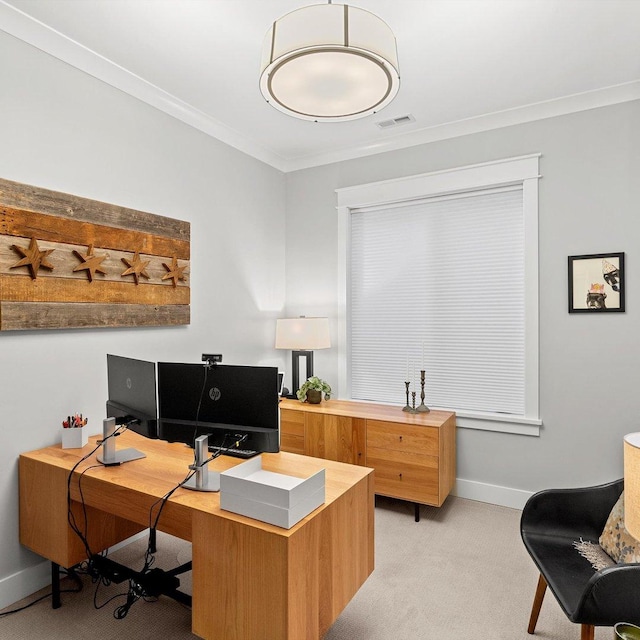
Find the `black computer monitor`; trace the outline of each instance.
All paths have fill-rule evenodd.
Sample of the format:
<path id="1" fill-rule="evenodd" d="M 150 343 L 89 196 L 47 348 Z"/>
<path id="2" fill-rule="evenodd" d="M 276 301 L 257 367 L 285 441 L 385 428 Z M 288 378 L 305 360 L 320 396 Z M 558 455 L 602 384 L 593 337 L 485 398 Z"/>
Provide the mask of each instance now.
<path id="1" fill-rule="evenodd" d="M 183 442 L 193 447 L 196 438 L 205 434 L 209 435 L 209 446 L 232 446 L 238 435 L 247 436 L 240 448 L 264 452 L 279 452 L 279 405 L 278 370 L 274 367 L 227 365 L 208 365 L 181 363 L 158 363 L 158 393 L 159 411 L 158 434 L 162 440 Z"/>
<path id="2" fill-rule="evenodd" d="M 135 419 L 139 422 L 130 424 L 129 429 L 150 438 L 157 438 L 157 421 L 156 378 L 155 363 L 115 355 L 107 354 L 108 399 L 106 403 L 107 417 L 116 417 L 116 423 L 121 424 Z"/>

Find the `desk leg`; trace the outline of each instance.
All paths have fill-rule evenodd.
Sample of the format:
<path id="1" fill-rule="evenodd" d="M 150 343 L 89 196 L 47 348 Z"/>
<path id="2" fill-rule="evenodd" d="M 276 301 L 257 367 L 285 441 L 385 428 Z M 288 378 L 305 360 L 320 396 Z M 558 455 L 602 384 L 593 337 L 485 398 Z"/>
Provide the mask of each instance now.
<path id="1" fill-rule="evenodd" d="M 420 512 L 419 507 L 420 507 L 419 503 L 414 503 L 414 508 L 415 522 L 419 522 L 420 520 Z"/>
<path id="2" fill-rule="evenodd" d="M 51 562 L 51 569 L 52 591 L 52 608 L 56 609 L 61 607 L 60 588 L 60 565 L 54 562 Z"/>

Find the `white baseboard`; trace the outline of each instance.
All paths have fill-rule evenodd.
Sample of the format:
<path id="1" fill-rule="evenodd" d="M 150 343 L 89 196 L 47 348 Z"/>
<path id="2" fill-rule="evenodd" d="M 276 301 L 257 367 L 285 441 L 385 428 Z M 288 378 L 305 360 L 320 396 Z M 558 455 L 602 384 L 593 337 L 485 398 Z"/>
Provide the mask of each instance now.
<path id="1" fill-rule="evenodd" d="M 452 494 L 460 497 L 517 509 L 522 509 L 528 499 L 534 493 L 527 491 L 496 485 L 462 479 L 458 478 Z"/>
<path id="2" fill-rule="evenodd" d="M 45 587 L 51 583 L 51 567 L 50 563 L 45 561 L 33 566 L 15 573 L 0 580 L 0 608 L 4 608 Z"/>
<path id="3" fill-rule="evenodd" d="M 49 561 L 44 561 L 36 565 L 24 569 L 4 578 L 0 579 L 0 609 L 4 608 L 30 595 L 51 584 L 51 565 Z M 148 530 L 145 530 L 117 544 L 110 548 L 110 553 L 132 542 L 148 535 Z"/>

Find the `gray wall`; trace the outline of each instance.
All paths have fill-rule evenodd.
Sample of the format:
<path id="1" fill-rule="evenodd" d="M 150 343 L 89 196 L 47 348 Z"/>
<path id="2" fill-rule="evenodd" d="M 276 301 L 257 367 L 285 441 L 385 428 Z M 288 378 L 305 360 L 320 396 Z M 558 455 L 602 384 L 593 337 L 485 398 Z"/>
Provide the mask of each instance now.
<path id="1" fill-rule="evenodd" d="M 89 417 L 90 434 L 101 432 L 106 400 L 106 352 L 152 360 L 199 361 L 203 352 L 223 353 L 226 363 L 279 365 L 281 354 L 273 350 L 275 319 L 281 316 L 284 305 L 284 178 L 283 174 L 0 32 L 0 141 L 0 177 L 190 221 L 192 237 L 191 286 L 191 324 L 187 327 L 0 333 L 0 577 L 0 607 L 20 597 L 10 577 L 42 561 L 18 543 L 18 454 L 59 442 L 62 416 L 78 411 Z"/>
<path id="2" fill-rule="evenodd" d="M 541 153 L 539 191 L 540 354 L 540 413 L 544 423 L 539 438 L 458 428 L 457 478 L 490 490 L 492 485 L 531 492 L 549 486 L 572 486 L 611 480 L 622 475 L 622 438 L 625 433 L 640 430 L 640 332 L 640 291 L 638 238 L 640 234 L 640 103 L 632 102 L 329 165 L 287 174 L 287 305 L 289 312 L 303 313 L 310 306 L 334 319 L 333 331 L 337 331 L 337 215 L 334 189 L 537 152 Z M 627 313 L 598 315 L 567 314 L 567 255 L 620 251 L 626 253 Z M 315 371 L 331 383 L 338 382 L 336 350 L 317 352 Z"/>

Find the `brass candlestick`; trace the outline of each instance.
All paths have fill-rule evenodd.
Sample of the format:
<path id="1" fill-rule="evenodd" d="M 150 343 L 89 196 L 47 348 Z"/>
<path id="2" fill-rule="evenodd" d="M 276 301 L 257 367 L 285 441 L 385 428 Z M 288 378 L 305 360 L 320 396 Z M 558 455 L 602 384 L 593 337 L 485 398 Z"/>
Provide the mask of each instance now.
<path id="1" fill-rule="evenodd" d="M 421 378 L 421 403 L 415 411 L 418 412 L 429 412 L 430 410 L 428 406 L 426 406 L 424 402 L 425 398 L 425 370 L 420 370 Z"/>
<path id="2" fill-rule="evenodd" d="M 411 408 L 409 404 L 409 389 L 410 383 L 409 381 L 405 381 L 406 393 L 406 404 L 402 411 L 406 412 L 410 412 Z"/>

